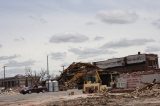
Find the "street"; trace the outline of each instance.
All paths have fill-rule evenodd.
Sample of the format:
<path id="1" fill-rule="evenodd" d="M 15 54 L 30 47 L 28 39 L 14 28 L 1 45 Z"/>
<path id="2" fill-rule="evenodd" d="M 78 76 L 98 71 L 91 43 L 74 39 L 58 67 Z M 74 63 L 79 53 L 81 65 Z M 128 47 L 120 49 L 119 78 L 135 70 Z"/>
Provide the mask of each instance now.
<path id="1" fill-rule="evenodd" d="M 75 91 L 75 95 L 74 96 L 70 96 L 68 95 L 70 91 L 66 91 L 54 92 L 36 93 L 29 94 L 23 95 L 23 94 L 7 95 L 0 95 L 0 106 L 18 106 L 16 105 L 23 106 L 34 106 L 38 105 L 38 106 L 40 105 L 45 106 L 46 103 L 56 101 L 71 99 L 73 99 L 80 96 L 80 98 L 82 94 L 83 95 L 81 91 L 79 90 L 73 90 Z"/>

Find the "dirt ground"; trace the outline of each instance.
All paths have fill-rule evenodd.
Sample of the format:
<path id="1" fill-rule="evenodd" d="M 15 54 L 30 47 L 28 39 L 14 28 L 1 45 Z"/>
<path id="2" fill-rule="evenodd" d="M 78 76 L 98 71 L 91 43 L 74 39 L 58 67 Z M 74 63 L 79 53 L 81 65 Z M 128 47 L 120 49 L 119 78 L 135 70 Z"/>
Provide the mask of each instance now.
<path id="1" fill-rule="evenodd" d="M 110 94 L 110 96 L 106 95 L 108 96 L 104 95 L 95 94 L 93 95 L 88 95 L 87 97 L 83 98 L 84 97 L 79 97 L 75 99 L 69 100 L 71 99 L 67 100 L 63 100 L 51 102 L 46 104 L 48 106 L 160 106 L 160 98 L 158 97 L 132 97 L 126 94 Z"/>
<path id="2" fill-rule="evenodd" d="M 52 92 L 36 94 L 37 93 L 22 95 L 23 94 L 9 95 L 0 95 L 0 106 L 160 106 L 160 95 L 154 92 L 150 92 L 150 93 L 147 91 L 140 93 L 132 93 L 134 94 L 128 93 L 115 93 L 91 94 L 83 94 L 82 91 L 78 90 L 70 90 L 68 91 Z M 70 92 L 74 92 L 73 96 L 72 94 L 71 96 Z M 158 92 L 160 91 L 155 91 Z M 146 94 L 148 95 L 143 95 Z M 147 92 L 149 93 L 146 93 Z"/>
<path id="3" fill-rule="evenodd" d="M 54 92 L 38 93 L 27 94 L 25 95 L 17 93 L 13 94 L 1 94 L 0 97 L 0 106 L 46 106 L 49 102 L 58 101 L 73 99 L 82 97 L 84 98 L 88 96 L 86 94 L 82 94 L 82 91 L 80 90 L 75 89 L 73 90 L 64 91 Z M 74 91 L 75 92 L 74 95 L 70 96 L 69 93 Z"/>

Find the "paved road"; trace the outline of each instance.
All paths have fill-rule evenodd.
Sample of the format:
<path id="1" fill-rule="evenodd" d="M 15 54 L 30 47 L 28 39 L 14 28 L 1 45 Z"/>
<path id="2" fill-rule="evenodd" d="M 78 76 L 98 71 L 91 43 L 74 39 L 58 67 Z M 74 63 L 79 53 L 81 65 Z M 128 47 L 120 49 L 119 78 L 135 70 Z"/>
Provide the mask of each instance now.
<path id="1" fill-rule="evenodd" d="M 23 94 L 7 95 L 0 95 L 0 106 L 18 106 L 16 105 L 23 106 L 29 106 L 44 104 L 45 102 L 54 101 L 59 101 L 59 100 L 68 98 L 68 93 L 72 91 L 62 91 L 60 92 L 54 92 L 38 93 L 37 95 L 37 93 L 22 95 Z M 79 90 L 74 90 L 75 94 L 75 95 L 79 95 L 83 93 Z"/>

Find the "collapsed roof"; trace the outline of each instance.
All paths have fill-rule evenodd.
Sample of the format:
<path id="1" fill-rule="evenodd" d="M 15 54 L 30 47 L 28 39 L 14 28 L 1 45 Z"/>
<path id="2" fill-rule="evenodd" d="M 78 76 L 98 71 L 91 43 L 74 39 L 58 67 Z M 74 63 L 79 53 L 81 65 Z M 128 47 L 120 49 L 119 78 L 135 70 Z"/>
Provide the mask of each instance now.
<path id="1" fill-rule="evenodd" d="M 73 62 L 68 68 L 63 71 L 58 79 L 60 85 L 66 85 L 67 82 L 68 86 L 73 86 L 68 88 L 71 88 L 75 86 L 75 85 L 81 81 L 82 81 L 82 77 L 83 78 L 88 74 L 93 72 L 93 73 L 97 71 L 101 71 L 102 70 L 98 67 L 89 63 L 83 63 L 79 62 L 77 63 Z"/>

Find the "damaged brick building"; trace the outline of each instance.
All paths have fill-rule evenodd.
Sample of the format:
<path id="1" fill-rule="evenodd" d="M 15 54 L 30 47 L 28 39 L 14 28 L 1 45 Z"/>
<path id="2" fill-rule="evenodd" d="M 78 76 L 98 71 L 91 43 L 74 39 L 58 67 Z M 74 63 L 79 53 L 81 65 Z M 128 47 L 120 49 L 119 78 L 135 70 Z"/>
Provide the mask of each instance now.
<path id="1" fill-rule="evenodd" d="M 158 55 L 154 54 L 141 54 L 139 51 L 138 54 L 134 55 L 130 55 L 125 57 L 120 58 L 116 58 L 110 59 L 103 61 L 94 62 L 92 63 L 103 70 L 103 71 L 100 72 L 101 80 L 102 78 L 102 83 L 108 85 L 106 86 L 110 86 L 111 82 L 116 82 L 118 88 L 135 88 L 145 83 L 149 83 L 151 82 L 155 79 L 156 81 L 160 81 L 160 73 L 158 61 Z"/>

